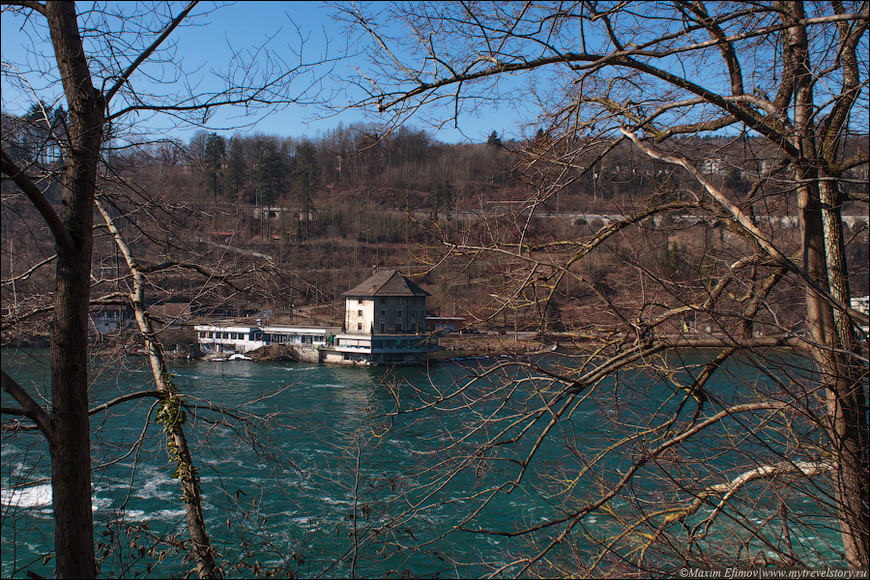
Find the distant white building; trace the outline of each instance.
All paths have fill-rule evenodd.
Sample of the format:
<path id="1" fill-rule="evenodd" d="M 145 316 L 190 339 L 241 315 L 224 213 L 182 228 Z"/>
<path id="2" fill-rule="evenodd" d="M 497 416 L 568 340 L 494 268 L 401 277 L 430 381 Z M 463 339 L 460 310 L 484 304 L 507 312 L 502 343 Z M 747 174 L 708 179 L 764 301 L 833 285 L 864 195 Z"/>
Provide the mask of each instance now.
<path id="1" fill-rule="evenodd" d="M 241 354 L 269 345 L 284 345 L 301 349 L 316 349 L 331 342 L 335 334 L 341 330 L 337 327 L 265 326 L 195 325 L 198 345 L 206 355 Z"/>
<path id="2" fill-rule="evenodd" d="M 702 173 L 710 175 L 717 175 L 725 171 L 725 165 L 721 158 L 705 158 L 701 165 L 701 169 Z"/>
<path id="3" fill-rule="evenodd" d="M 208 355 L 243 353 L 265 346 L 266 342 L 263 339 L 263 334 L 259 327 L 240 326 L 204 325 L 196 325 L 195 329 L 198 344 L 203 352 Z"/>

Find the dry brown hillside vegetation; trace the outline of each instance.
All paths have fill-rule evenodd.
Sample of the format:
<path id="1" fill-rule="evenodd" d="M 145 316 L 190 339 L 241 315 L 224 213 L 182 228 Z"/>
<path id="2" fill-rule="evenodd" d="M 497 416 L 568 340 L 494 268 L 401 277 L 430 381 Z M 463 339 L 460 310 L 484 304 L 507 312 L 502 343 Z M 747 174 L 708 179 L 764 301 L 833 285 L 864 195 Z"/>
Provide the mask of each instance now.
<path id="1" fill-rule="evenodd" d="M 542 178 L 528 167 L 548 137 L 541 131 L 530 141 L 502 143 L 495 135 L 485 144 L 448 145 L 435 142 L 425 132 L 402 129 L 391 135 L 378 136 L 370 126 L 339 128 L 317 141 L 236 135 L 227 139 L 214 133 L 200 133 L 187 144 L 170 142 L 109 153 L 104 187 L 111 190 L 120 223 L 127 226 L 143 261 L 152 264 L 147 299 L 150 305 L 189 304 L 193 319 L 269 316 L 274 319 L 299 320 L 300 309 L 317 309 L 313 323 L 341 320 L 340 293 L 368 275 L 373 267 L 393 267 L 413 276 L 431 292 L 430 312 L 444 316 L 459 316 L 482 329 L 600 334 L 621 323 L 600 300 L 631 307 L 638 299 L 654 303 L 657 292 L 694 294 L 705 289 L 715 264 L 745 255 L 750 244 L 692 201 L 697 189 L 682 171 L 641 156 L 626 142 L 597 163 L 597 171 L 565 182 L 556 195 L 542 197 L 534 184 Z M 13 184 L 4 181 L 3 229 L 9 242 L 3 247 L 4 341 L 20 336 L 22 322 L 38 319 L 52 287 L 51 248 L 34 211 Z M 788 195 L 780 196 L 773 180 L 745 199 L 760 171 L 772 171 L 774 159 L 762 144 L 722 137 L 693 142 L 697 166 L 707 168 L 736 202 L 756 209 L 761 227 L 788 253 L 799 250 L 798 229 L 780 219 L 795 214 Z M 482 249 L 497 244 L 535 246 L 552 258 L 575 251 L 607 230 L 619 217 L 638 218 L 608 240 L 608 252 L 597 252 L 554 285 L 544 278 L 524 289 L 520 300 L 504 303 L 504 292 L 518 280 L 536 277 L 534 262 L 504 253 L 448 253 L 457 243 Z M 108 305 L 129 276 L 120 266 L 113 240 L 97 234 L 94 249 L 94 295 Z M 855 294 L 867 294 L 867 220 L 857 220 L 848 231 Z M 777 287 L 777 326 L 798 329 L 802 320 L 788 305 L 800 298 L 792 287 Z M 669 320 L 658 331 L 708 333 L 718 322 L 694 314 Z M 852 201 L 843 213 L 867 216 L 866 203 Z M 639 272 L 652 272 L 657 283 L 638 286 Z M 865 137 L 850 142 L 857 152 L 867 147 Z M 44 326 L 29 324 L 27 335 L 45 332 Z M 652 202 L 671 207 L 649 213 Z M 158 320 L 173 308 L 154 309 Z M 586 157 L 600 153 L 590 144 Z"/>

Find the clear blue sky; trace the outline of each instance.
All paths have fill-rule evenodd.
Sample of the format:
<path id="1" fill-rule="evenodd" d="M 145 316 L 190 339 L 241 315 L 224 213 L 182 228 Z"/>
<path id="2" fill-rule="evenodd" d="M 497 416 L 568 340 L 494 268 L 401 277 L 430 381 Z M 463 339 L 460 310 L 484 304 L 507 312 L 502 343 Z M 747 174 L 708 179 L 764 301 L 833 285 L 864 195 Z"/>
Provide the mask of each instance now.
<path id="1" fill-rule="evenodd" d="M 256 46 L 273 36 L 270 46 L 290 62 L 299 60 L 292 52 L 300 50 L 300 34 L 306 37 L 303 54 L 306 60 L 315 61 L 325 57 L 336 57 L 346 46 L 346 39 L 329 15 L 331 9 L 319 2 L 240 2 L 221 7 L 201 21 L 202 25 L 184 28 L 178 36 L 178 54 L 183 57 L 185 67 L 189 70 L 199 69 L 199 73 L 190 77 L 196 83 L 210 68 L 221 69 L 230 59 L 230 47 L 241 50 Z M 243 128 L 242 132 L 255 132 L 286 137 L 315 137 L 318 132 L 336 127 L 340 121 L 346 125 L 355 122 L 376 121 L 380 118 L 373 111 L 368 118 L 362 111 L 345 112 L 337 116 L 323 119 L 328 112 L 314 105 L 289 106 L 286 110 L 276 112 L 254 126 Z M 486 114 L 481 118 L 462 118 L 463 134 L 449 126 L 436 131 L 424 117 L 410 121 L 411 126 L 428 131 L 442 142 L 485 141 L 492 129 L 504 136 L 517 135 L 517 120 L 513 111 L 501 111 L 497 114 Z M 2 57 L 4 65 L 26 61 L 26 51 L 29 41 L 21 28 L 25 18 L 4 12 L 2 16 Z M 5 73 L 2 82 L 2 107 L 4 112 L 21 115 L 34 102 L 32 94 L 23 94 L 8 82 Z M 249 123 L 242 110 L 237 110 L 230 114 L 215 118 L 215 125 L 226 127 L 221 133 L 228 136 L 234 132 L 229 126 Z M 193 130 L 173 130 L 172 135 L 187 140 L 193 134 Z M 358 63 L 343 61 L 335 65 L 336 73 Z M 36 49 L 47 53 L 51 49 L 45 43 Z M 34 86 L 39 86 L 41 78 L 30 79 Z M 198 9 L 212 6 L 205 2 Z M 35 21 L 41 23 L 41 17 L 35 16 Z M 333 87 L 327 84 L 323 86 L 327 90 Z"/>

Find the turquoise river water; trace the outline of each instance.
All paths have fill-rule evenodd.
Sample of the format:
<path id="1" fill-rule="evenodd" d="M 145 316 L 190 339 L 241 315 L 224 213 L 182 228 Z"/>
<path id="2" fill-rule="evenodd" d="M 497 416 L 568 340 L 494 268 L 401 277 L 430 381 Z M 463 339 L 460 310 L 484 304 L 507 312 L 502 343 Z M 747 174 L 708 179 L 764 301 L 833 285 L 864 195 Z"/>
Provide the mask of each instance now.
<path id="1" fill-rule="evenodd" d="M 480 577 L 535 549 L 527 537 L 474 533 L 479 529 L 508 531 L 545 522 L 561 513 L 565 473 L 576 473 L 577 459 L 569 450 L 605 446 L 612 441 L 610 415 L 620 402 L 601 399 L 577 406 L 541 444 L 518 485 L 491 491 L 518 473 L 518 467 L 547 421 L 530 424 L 518 445 L 494 445 L 481 452 L 480 441 L 513 438 L 509 423 L 540 403 L 534 380 L 520 381 L 503 391 L 500 377 L 468 383 L 469 367 L 451 362 L 426 368 L 373 369 L 291 363 L 172 361 L 174 380 L 190 404 L 186 428 L 204 492 L 206 522 L 220 562 L 229 577 L 265 576 L 270 571 L 279 577 Z M 140 399 L 92 416 L 94 514 L 102 577 L 182 577 L 194 567 L 179 547 L 187 537 L 179 490 L 150 399 Z M 4 434 L 2 452 L 2 577 L 25 577 L 27 569 L 46 576 L 53 575 L 50 472 L 46 449 L 37 433 Z M 90 397 L 95 405 L 132 391 L 153 388 L 150 370 L 143 358 L 94 359 Z M 46 351 L 7 351 L 3 353 L 3 369 L 33 392 L 48 393 L 49 369 Z M 663 405 L 665 385 L 641 375 L 633 378 L 640 399 Z M 630 459 L 617 454 L 596 466 L 598 482 L 610 471 L 617 475 Z M 593 513 L 582 522 L 586 530 L 614 525 Z M 464 403 L 491 394 L 496 396 L 471 408 Z M 537 536 L 537 543 L 561 531 L 556 527 Z M 478 371 L 496 363 L 492 359 L 471 365 Z M 729 462 L 728 453 L 720 452 L 716 461 Z M 724 390 L 731 387 L 727 375 L 719 388 Z M 581 494 L 589 481 L 572 489 Z M 4 392 L 3 406 L 12 403 Z"/>

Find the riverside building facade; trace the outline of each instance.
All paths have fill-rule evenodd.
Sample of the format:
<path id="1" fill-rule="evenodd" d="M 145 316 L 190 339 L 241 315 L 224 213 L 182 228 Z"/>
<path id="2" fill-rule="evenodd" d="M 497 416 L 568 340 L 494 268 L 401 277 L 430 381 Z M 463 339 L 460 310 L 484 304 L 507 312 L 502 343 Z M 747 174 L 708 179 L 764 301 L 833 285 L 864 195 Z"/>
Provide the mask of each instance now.
<path id="1" fill-rule="evenodd" d="M 249 352 L 268 345 L 283 344 L 302 361 L 357 365 L 410 365 L 427 363 L 429 353 L 439 349 L 437 336 L 426 331 L 426 298 L 431 295 L 397 271 L 388 269 L 378 271 L 360 284 L 342 294 L 345 299 L 345 319 L 342 327 L 268 326 L 247 327 L 235 326 L 201 325 L 195 327 L 200 348 L 206 353 L 215 356 Z"/>

